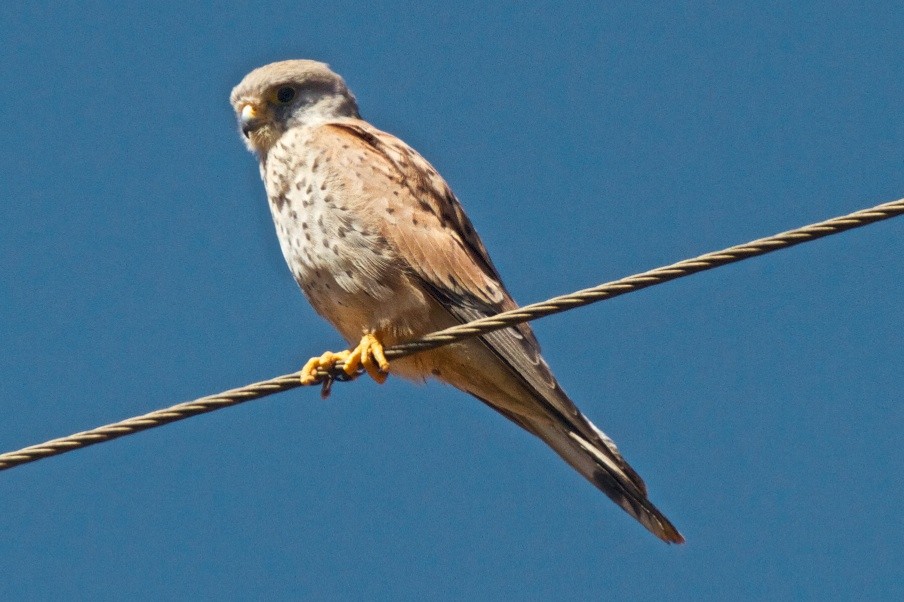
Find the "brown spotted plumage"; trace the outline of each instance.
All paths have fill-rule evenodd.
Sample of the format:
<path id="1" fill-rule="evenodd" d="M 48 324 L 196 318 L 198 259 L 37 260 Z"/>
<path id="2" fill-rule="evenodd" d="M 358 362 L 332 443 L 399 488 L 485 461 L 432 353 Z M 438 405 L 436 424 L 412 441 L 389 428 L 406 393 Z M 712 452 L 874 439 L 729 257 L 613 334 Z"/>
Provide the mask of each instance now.
<path id="1" fill-rule="evenodd" d="M 343 362 L 353 355 L 378 379 L 387 371 L 417 381 L 432 376 L 468 392 L 547 443 L 574 468 L 660 538 L 668 542 L 683 542 L 682 536 L 648 499 L 643 481 L 622 457 L 613 442 L 584 417 L 563 391 L 540 354 L 539 345 L 527 324 L 393 361 L 390 366 L 379 358 L 380 344 L 390 345 L 457 324 L 516 307 L 473 227 L 447 183 L 427 161 L 405 143 L 360 119 L 355 100 L 341 78 L 320 62 L 297 60 L 271 64 L 252 71 L 232 92 L 231 99 L 248 146 L 257 156 L 281 247 L 293 275 L 317 312 L 333 324 L 352 345 L 361 340 L 355 352 L 341 354 Z M 328 353 L 309 362 L 309 366 L 327 365 L 338 356 Z"/>

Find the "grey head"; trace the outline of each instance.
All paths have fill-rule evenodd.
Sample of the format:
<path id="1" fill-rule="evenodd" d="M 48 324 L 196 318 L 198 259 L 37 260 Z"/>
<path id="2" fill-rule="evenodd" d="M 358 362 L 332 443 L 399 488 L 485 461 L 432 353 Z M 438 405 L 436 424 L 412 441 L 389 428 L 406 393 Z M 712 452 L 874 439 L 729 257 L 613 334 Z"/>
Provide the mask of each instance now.
<path id="1" fill-rule="evenodd" d="M 356 101 L 341 77 L 329 69 L 325 63 L 309 60 L 289 60 L 269 64 L 253 70 L 231 91 L 230 102 L 237 115 L 239 126 L 249 150 L 263 157 L 282 135 L 288 130 L 295 127 L 314 124 L 339 118 L 359 118 Z"/>

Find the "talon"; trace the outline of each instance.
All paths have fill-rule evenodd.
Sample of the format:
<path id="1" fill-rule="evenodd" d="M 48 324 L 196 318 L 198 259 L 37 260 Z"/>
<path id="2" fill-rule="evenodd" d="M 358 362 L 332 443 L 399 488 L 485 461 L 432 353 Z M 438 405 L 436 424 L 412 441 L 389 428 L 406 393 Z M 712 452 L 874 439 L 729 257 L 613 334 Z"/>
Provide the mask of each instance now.
<path id="1" fill-rule="evenodd" d="M 363 336 L 360 343 L 353 353 L 358 353 L 360 358 L 360 363 L 368 374 L 379 384 L 384 384 L 388 377 L 389 363 L 384 354 L 383 347 L 379 340 L 372 334 L 368 333 Z"/>
<path id="2" fill-rule="evenodd" d="M 334 380 L 332 377 L 328 377 L 323 380 L 321 388 L 321 399 L 325 400 L 329 398 Z"/>
<path id="3" fill-rule="evenodd" d="M 300 380 L 303 385 L 310 385 L 314 384 L 320 380 L 317 374 L 319 370 L 331 371 L 338 362 L 347 361 L 350 351 L 344 351 L 336 353 L 328 351 L 319 356 L 311 358 L 301 369 Z"/>
<path id="4" fill-rule="evenodd" d="M 385 373 L 388 373 L 389 369 L 389 363 L 385 355 L 383 346 L 377 338 L 371 335 L 372 343 L 370 350 L 372 356 L 376 361 L 380 370 Z"/>

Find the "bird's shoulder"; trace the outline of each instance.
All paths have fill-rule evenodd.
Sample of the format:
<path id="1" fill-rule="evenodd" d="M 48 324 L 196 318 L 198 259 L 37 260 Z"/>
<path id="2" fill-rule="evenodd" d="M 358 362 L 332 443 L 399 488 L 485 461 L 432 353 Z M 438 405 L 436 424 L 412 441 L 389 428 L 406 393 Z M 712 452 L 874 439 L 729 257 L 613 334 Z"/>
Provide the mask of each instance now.
<path id="1" fill-rule="evenodd" d="M 404 141 L 361 120 L 349 119 L 324 123 L 311 131 L 309 143 L 328 151 L 329 161 L 338 171 L 331 176 L 349 190 L 358 190 L 369 211 L 376 212 L 384 236 L 395 248 L 400 257 L 438 294 L 449 295 L 460 301 L 471 301 L 498 311 L 514 306 L 484 245 L 460 203 L 445 180 L 429 162 Z"/>

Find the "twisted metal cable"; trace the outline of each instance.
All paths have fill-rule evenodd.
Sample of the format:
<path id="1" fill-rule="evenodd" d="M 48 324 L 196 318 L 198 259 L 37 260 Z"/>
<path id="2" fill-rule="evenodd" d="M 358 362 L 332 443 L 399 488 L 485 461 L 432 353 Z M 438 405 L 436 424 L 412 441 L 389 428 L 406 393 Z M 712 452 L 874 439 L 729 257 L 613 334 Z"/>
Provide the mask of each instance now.
<path id="1" fill-rule="evenodd" d="M 849 214 L 724 249 L 575 292 L 433 333 L 416 340 L 387 348 L 384 353 L 388 359 L 395 359 L 508 327 L 604 300 L 679 278 L 887 219 L 904 214 L 904 198 Z M 302 386 L 299 379 L 299 371 L 183 403 L 135 417 L 0 455 L 0 471 L 6 469 L 170 423 Z M 326 393 L 334 380 L 347 380 L 354 377 L 343 377 L 340 363 L 334 370 L 317 372 Z"/>

